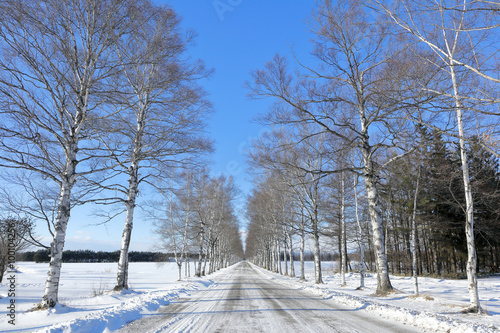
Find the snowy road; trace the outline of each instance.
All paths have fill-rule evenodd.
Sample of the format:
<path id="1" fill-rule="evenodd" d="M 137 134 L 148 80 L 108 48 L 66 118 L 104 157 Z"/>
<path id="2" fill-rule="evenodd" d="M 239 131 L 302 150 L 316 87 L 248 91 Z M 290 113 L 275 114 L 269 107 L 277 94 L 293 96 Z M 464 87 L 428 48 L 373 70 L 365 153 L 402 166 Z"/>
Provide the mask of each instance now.
<path id="1" fill-rule="evenodd" d="M 391 322 L 366 312 L 361 308 L 351 308 L 344 305 L 336 304 L 334 299 L 324 299 L 301 290 L 284 286 L 260 273 L 255 267 L 246 262 L 242 262 L 227 270 L 216 282 L 212 288 L 196 292 L 159 309 L 156 313 L 130 323 L 117 332 L 253 332 L 371 332 L 422 332 L 422 330 L 396 322 Z"/>

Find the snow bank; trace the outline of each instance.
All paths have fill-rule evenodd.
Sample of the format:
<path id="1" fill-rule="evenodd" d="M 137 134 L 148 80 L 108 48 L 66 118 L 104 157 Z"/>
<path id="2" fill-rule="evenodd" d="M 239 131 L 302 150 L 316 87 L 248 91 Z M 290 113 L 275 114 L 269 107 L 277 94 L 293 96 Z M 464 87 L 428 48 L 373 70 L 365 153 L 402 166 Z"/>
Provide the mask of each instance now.
<path id="1" fill-rule="evenodd" d="M 340 276 L 325 274 L 323 277 L 326 283 L 322 285 L 315 285 L 311 282 L 301 281 L 297 278 L 285 277 L 259 268 L 260 272 L 270 278 L 280 280 L 281 283 L 297 288 L 305 290 L 315 295 L 347 305 L 357 307 L 386 318 L 410 324 L 420 328 L 432 331 L 454 333 L 496 333 L 500 332 L 495 322 L 500 322 L 500 315 L 493 316 L 470 314 L 460 314 L 455 310 L 441 306 L 440 311 L 448 311 L 453 316 L 422 310 L 422 306 L 407 294 L 401 292 L 385 297 L 376 297 L 372 295 L 375 287 L 376 278 L 369 276 L 366 281 L 369 286 L 363 291 L 348 287 L 346 292 L 337 291 L 340 287 Z M 306 267 L 306 280 L 314 281 L 312 267 Z M 449 290 L 443 289 L 435 292 L 439 294 L 451 292 Z M 355 282 L 358 274 L 348 274 Z M 431 298 L 423 303 L 436 302 Z M 411 279 L 403 279 L 409 281 L 409 285 L 413 283 Z M 357 293 L 364 294 L 364 296 L 354 295 Z M 461 316 L 469 320 L 456 318 Z M 390 302 L 399 305 L 388 304 Z M 490 323 L 482 323 L 486 320 Z M 427 308 L 434 308 L 427 305 Z M 298 266 L 295 271 L 298 272 Z"/>
<path id="2" fill-rule="evenodd" d="M 53 333 L 66 332 L 76 333 L 83 332 L 110 332 L 120 328 L 131 321 L 139 319 L 144 315 L 153 313 L 161 306 L 168 305 L 171 301 L 179 298 L 181 294 L 186 294 L 197 289 L 200 284 L 193 284 L 191 287 L 178 289 L 173 291 L 159 291 L 142 294 L 129 300 L 108 309 L 92 312 L 84 317 L 75 319 L 48 327 L 35 332 Z M 214 281 L 209 281 L 202 283 L 203 287 L 210 285 Z M 56 313 L 60 309 L 55 309 Z"/>
<path id="3" fill-rule="evenodd" d="M 16 296 L 16 326 L 8 324 L 6 306 L 11 301 L 6 295 L 7 283 L 0 284 L 0 332 L 108 332 L 116 330 L 129 322 L 155 312 L 160 307 L 168 304 L 179 297 L 188 295 L 196 290 L 208 288 L 215 285 L 212 276 L 203 278 L 192 278 L 186 281 L 177 281 L 177 268 L 174 262 L 161 265 L 154 263 L 130 263 L 129 282 L 134 291 L 122 292 L 109 291 L 113 287 L 116 280 L 116 263 L 67 263 L 63 264 L 59 296 L 60 303 L 53 309 L 31 312 L 27 311 L 40 301 L 44 290 L 44 282 L 46 278 L 47 264 L 28 263 L 18 263 L 19 271 L 17 275 Z"/>

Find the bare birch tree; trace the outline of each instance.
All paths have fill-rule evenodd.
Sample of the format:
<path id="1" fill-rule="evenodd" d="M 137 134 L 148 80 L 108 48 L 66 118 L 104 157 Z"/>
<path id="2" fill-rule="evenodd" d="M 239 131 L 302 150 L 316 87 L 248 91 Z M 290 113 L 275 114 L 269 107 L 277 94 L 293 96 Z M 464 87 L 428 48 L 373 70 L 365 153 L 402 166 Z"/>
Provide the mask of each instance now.
<path id="1" fill-rule="evenodd" d="M 126 31 L 131 2 L 112 0 L 97 1 L 93 0 L 46 0 L 32 1 L 8 0 L 0 4 L 0 46 L 2 53 L 0 60 L 0 110 L 2 121 L 0 128 L 1 167 L 18 168 L 39 173 L 43 177 L 54 182 L 60 188 L 48 276 L 41 307 L 54 307 L 58 301 L 58 292 L 62 255 L 71 208 L 72 191 L 79 176 L 95 171 L 95 164 L 91 163 L 96 154 L 102 152 L 89 141 L 88 124 L 99 117 L 101 108 L 97 97 L 106 93 L 103 83 L 116 69 L 116 58 L 111 53 L 111 48 Z"/>
<path id="2" fill-rule="evenodd" d="M 190 233 L 193 229 L 196 218 L 194 190 L 195 185 L 193 181 L 195 171 L 192 170 L 175 175 L 175 180 L 166 180 L 165 188 L 157 187 L 161 195 L 161 200 L 155 201 L 148 205 L 149 214 L 154 222 L 157 231 L 160 236 L 160 247 L 168 253 L 172 253 L 178 268 L 178 276 L 179 282 L 182 278 L 182 266 L 188 264 L 187 260 L 189 256 L 189 249 L 190 241 L 195 237 Z"/>
<path id="3" fill-rule="evenodd" d="M 117 130 L 122 138 L 122 146 L 117 150 L 109 146 L 114 157 L 118 174 L 125 174 L 128 178 L 128 185 L 115 184 L 112 188 L 123 193 L 126 214 L 118 268 L 116 290 L 128 289 L 128 256 L 137 197 L 141 183 L 154 183 L 148 179 L 175 165 L 187 165 L 195 155 L 211 150 L 211 142 L 203 136 L 206 117 L 210 110 L 210 104 L 206 101 L 204 92 L 195 82 L 211 73 L 204 68 L 202 61 L 191 62 L 186 55 L 187 48 L 191 43 L 193 37 L 191 33 L 184 34 L 180 26 L 180 20 L 172 9 L 155 5 L 145 0 L 137 3 L 137 11 L 132 31 L 128 36 L 117 43 L 115 50 L 120 62 L 120 70 L 119 94 L 116 99 L 117 104 L 124 109 L 112 118 L 118 126 Z"/>
<path id="4" fill-rule="evenodd" d="M 481 312 L 477 283 L 477 260 L 474 236 L 474 205 L 469 174 L 469 165 L 466 146 L 467 138 L 465 117 L 467 113 L 479 111 L 483 103 L 489 104 L 495 102 L 495 98 L 491 98 L 490 93 L 476 89 L 482 86 L 476 80 L 472 84 L 469 78 L 472 73 L 480 78 L 500 83 L 486 68 L 490 67 L 493 56 L 498 52 L 498 48 L 490 55 L 484 54 L 480 49 L 488 49 L 492 40 L 487 38 L 486 31 L 492 28 L 490 20 L 485 20 L 485 15 L 478 15 L 478 11 L 483 12 L 484 8 L 477 7 L 487 3 L 479 1 L 435 1 L 415 2 L 410 0 L 401 2 L 400 6 L 396 9 L 391 8 L 382 2 L 377 2 L 380 8 L 397 26 L 414 37 L 433 51 L 437 58 L 429 61 L 429 65 L 438 67 L 447 73 L 450 82 L 448 90 L 439 90 L 434 92 L 450 99 L 451 109 L 455 114 L 456 120 L 455 132 L 451 134 L 458 138 L 466 205 L 465 210 L 466 219 L 465 224 L 465 230 L 468 251 L 467 268 L 468 285 L 470 300 L 468 312 Z"/>

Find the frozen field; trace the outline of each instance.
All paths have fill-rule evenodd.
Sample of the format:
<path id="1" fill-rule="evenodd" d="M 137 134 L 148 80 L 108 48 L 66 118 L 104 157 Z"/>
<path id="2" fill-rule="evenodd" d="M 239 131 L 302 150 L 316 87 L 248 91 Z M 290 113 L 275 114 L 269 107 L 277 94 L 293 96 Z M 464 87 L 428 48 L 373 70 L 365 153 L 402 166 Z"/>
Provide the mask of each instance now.
<path id="1" fill-rule="evenodd" d="M 39 302 L 42 297 L 48 264 L 18 263 L 19 272 L 16 276 L 16 309 L 15 326 L 8 323 L 8 307 L 10 300 L 6 297 L 8 287 L 6 279 L 0 286 L 0 331 L 32 332 L 36 331 L 51 332 L 108 332 L 116 330 L 128 322 L 145 316 L 156 311 L 159 307 L 179 298 L 216 285 L 219 276 L 225 274 L 225 269 L 205 278 L 193 278 L 189 280 L 178 282 L 176 265 L 172 263 L 161 265 L 154 263 L 131 263 L 129 281 L 133 291 L 127 294 L 109 292 L 114 287 L 117 263 L 64 263 L 59 296 L 60 306 L 51 310 L 32 312 L 24 312 Z M 451 280 L 419 278 L 422 297 L 412 298 L 413 288 L 412 278 L 392 276 L 392 282 L 397 292 L 387 297 L 375 297 L 371 296 L 375 290 L 376 279 L 374 275 L 367 277 L 365 290 L 355 290 L 359 285 L 359 276 L 355 274 L 347 274 L 347 287 L 340 287 L 340 276 L 335 274 L 331 263 L 323 263 L 324 285 L 316 286 L 312 283 L 313 269 L 312 263 L 306 263 L 306 282 L 265 272 L 270 279 L 349 305 L 355 304 L 363 306 L 368 312 L 388 318 L 417 325 L 428 331 L 471 332 L 498 332 L 500 327 L 500 278 L 479 279 L 481 305 L 490 315 L 460 314 L 461 310 L 468 305 L 468 294 L 465 280 Z M 296 262 L 296 273 L 299 268 Z"/>

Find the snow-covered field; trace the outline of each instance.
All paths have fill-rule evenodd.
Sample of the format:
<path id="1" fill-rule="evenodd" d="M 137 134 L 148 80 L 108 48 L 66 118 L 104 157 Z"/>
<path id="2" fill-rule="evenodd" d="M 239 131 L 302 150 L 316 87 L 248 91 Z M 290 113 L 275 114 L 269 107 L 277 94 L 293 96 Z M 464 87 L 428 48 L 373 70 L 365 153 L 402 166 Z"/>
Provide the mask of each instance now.
<path id="1" fill-rule="evenodd" d="M 61 306 L 51 310 L 31 312 L 24 312 L 39 302 L 42 297 L 48 264 L 18 263 L 19 273 L 16 274 L 16 303 L 15 326 L 9 324 L 8 307 L 11 301 L 7 296 L 8 284 L 6 279 L 0 286 L 0 331 L 32 332 L 36 331 L 49 332 L 108 332 L 116 330 L 128 322 L 148 314 L 176 299 L 201 289 L 205 289 L 217 282 L 217 276 L 224 273 L 224 269 L 206 278 L 192 278 L 187 281 L 177 282 L 177 270 L 174 263 L 160 265 L 153 263 L 131 263 L 129 281 L 134 291 L 126 294 L 108 291 L 114 287 L 117 263 L 64 263 L 59 296 Z M 392 284 L 399 291 L 386 297 L 372 297 L 376 287 L 376 275 L 367 276 L 365 290 L 355 290 L 359 285 L 359 276 L 355 274 L 347 274 L 347 287 L 340 287 L 340 275 L 335 273 L 331 263 L 323 263 L 324 285 L 317 286 L 313 284 L 313 263 L 306 263 L 306 276 L 308 281 L 304 282 L 270 273 L 265 273 L 271 278 L 285 284 L 290 284 L 342 303 L 363 305 L 366 310 L 378 315 L 414 324 L 428 330 L 456 332 L 497 332 L 500 328 L 500 278 L 479 279 L 479 284 L 482 306 L 490 315 L 460 314 L 461 310 L 468 305 L 468 294 L 465 280 L 449 280 L 425 278 L 419 278 L 421 297 L 413 298 L 413 282 L 411 278 L 392 276 Z M 296 273 L 300 264 L 296 263 Z"/>

